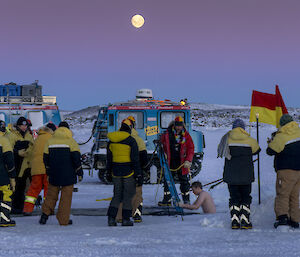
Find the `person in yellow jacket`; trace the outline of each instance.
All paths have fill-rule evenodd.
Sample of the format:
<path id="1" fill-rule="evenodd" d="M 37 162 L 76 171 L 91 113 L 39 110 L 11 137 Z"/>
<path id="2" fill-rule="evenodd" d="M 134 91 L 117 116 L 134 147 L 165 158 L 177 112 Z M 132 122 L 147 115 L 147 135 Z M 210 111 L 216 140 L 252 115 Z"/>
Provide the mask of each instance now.
<path id="1" fill-rule="evenodd" d="M 20 117 L 17 121 L 16 126 L 12 128 L 12 130 L 5 136 L 8 138 L 13 149 L 15 165 L 16 170 L 17 174 L 16 183 L 16 189 L 12 197 L 12 213 L 18 214 L 22 214 L 24 205 L 26 184 L 27 179 L 30 178 L 30 163 L 34 140 L 28 129 L 28 120 L 24 117 Z"/>
<path id="2" fill-rule="evenodd" d="M 16 174 L 13 155 L 12 148 L 7 138 L 4 136 L 5 132 L 5 121 L 3 126 L 0 126 L 0 227 L 16 226 L 15 221 L 10 219 L 11 205 L 11 196 L 15 188 L 16 184 L 15 180 Z M 2 125 L 3 121 L 0 121 L 1 125 Z"/>
<path id="3" fill-rule="evenodd" d="M 44 200 L 46 196 L 48 188 L 48 180 L 45 167 L 43 160 L 43 156 L 44 148 L 46 143 L 51 137 L 53 133 L 56 129 L 56 126 L 52 123 L 48 123 L 47 125 L 39 129 L 37 138 L 34 143 L 33 147 L 31 165 L 31 174 L 32 178 L 30 186 L 26 194 L 23 212 L 24 216 L 28 216 L 32 214 L 36 200 L 42 189 L 44 190 Z"/>
<path id="4" fill-rule="evenodd" d="M 107 213 L 108 219 L 108 226 L 117 226 L 116 219 L 119 206 L 121 202 L 123 203 L 122 214 L 122 226 L 133 226 L 133 222 L 129 219 L 132 215 L 132 198 L 134 197 L 136 190 L 136 185 L 141 186 L 143 182 L 142 172 L 140 168 L 138 147 L 135 139 L 131 135 L 131 122 L 127 119 L 122 122 L 120 130 L 107 134 L 109 141 L 107 147 L 107 170 L 112 173 L 114 188 L 114 194 Z"/>
<path id="5" fill-rule="evenodd" d="M 300 217 L 299 202 L 300 178 L 300 129 L 298 125 L 289 114 L 284 114 L 280 119 L 280 127 L 273 138 L 268 144 L 267 153 L 269 155 L 274 155 L 275 157 L 274 163 L 277 174 L 276 187 L 276 195 L 274 208 L 276 216 L 276 220 L 274 224 L 275 229 L 279 226 L 289 225 L 293 228 L 299 228 Z"/>
<path id="6" fill-rule="evenodd" d="M 131 122 L 131 136 L 135 139 L 138 146 L 139 156 L 139 160 L 141 169 L 143 172 L 143 170 L 147 164 L 148 160 L 146 146 L 144 141 L 138 134 L 138 133 L 135 128 L 136 126 L 136 121 L 134 117 L 130 116 L 126 118 Z M 136 193 L 133 198 L 132 201 L 132 215 L 134 222 L 139 223 L 137 222 L 142 222 L 142 210 L 143 204 L 142 189 L 142 185 L 137 185 L 136 188 Z M 122 219 L 122 204 L 121 202 L 116 219 L 119 223 Z"/>
<path id="7" fill-rule="evenodd" d="M 73 188 L 77 181 L 77 176 L 79 181 L 81 181 L 83 176 L 83 172 L 81 164 L 81 156 L 79 147 L 77 143 L 74 139 L 71 131 L 67 122 L 61 122 L 51 138 L 47 141 L 45 145 L 43 158 L 47 174 L 49 178 L 48 190 L 45 201 L 42 206 L 42 214 L 39 223 L 42 225 L 46 224 L 49 215 L 53 213 L 59 196 L 59 192 L 61 192 L 58 209 L 56 217 L 60 225 L 72 225 L 70 218 Z"/>
<path id="8" fill-rule="evenodd" d="M 251 194 L 252 184 L 254 181 L 254 174 L 253 155 L 258 154 L 261 150 L 257 141 L 248 134 L 245 130 L 245 125 L 242 119 L 237 119 L 233 121 L 232 130 L 225 134 L 222 138 L 218 148 L 218 157 L 225 157 L 225 160 L 223 176 L 223 181 L 228 184 L 228 188 L 230 196 L 229 203 L 231 218 L 231 225 L 232 229 L 252 229 L 252 224 L 250 221 L 250 207 L 252 200 Z"/>

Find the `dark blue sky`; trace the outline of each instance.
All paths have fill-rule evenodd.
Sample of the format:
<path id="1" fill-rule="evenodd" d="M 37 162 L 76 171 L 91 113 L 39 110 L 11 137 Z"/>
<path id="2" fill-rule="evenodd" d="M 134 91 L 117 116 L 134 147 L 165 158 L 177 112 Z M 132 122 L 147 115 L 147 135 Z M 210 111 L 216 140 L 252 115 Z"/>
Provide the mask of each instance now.
<path id="1" fill-rule="evenodd" d="M 37 79 L 44 87 L 44 94 L 57 95 L 59 104 L 62 109 L 76 110 L 88 106 L 133 98 L 138 88 L 151 88 L 157 98 L 179 99 L 185 97 L 195 102 L 250 105 L 252 89 L 271 93 L 275 92 L 275 84 L 279 84 L 280 89 L 287 106 L 299 106 L 300 84 L 300 1 L 294 0 L 188 0 L 184 1 L 170 0 L 51 0 L 44 1 L 36 0 L 0 0 L 0 84 L 11 81 L 19 83 L 30 83 Z M 130 23 L 131 16 L 137 13 L 142 14 L 145 18 L 145 25 L 140 29 L 133 28 Z"/>

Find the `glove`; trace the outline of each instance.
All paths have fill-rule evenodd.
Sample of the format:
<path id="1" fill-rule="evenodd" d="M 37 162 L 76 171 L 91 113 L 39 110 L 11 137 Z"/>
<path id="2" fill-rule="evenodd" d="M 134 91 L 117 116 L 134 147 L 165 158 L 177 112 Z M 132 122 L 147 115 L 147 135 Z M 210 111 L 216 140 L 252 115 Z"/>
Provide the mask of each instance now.
<path id="1" fill-rule="evenodd" d="M 14 193 L 15 191 L 16 186 L 16 182 L 15 178 L 10 178 L 10 181 L 11 189 Z"/>
<path id="2" fill-rule="evenodd" d="M 190 161 L 185 161 L 184 164 L 184 168 L 190 169 L 192 164 Z"/>
<path id="3" fill-rule="evenodd" d="M 18 154 L 19 156 L 24 158 L 26 155 L 26 150 L 24 149 L 22 149 L 18 151 Z"/>
<path id="4" fill-rule="evenodd" d="M 78 180 L 80 183 L 83 179 L 83 176 L 78 176 Z"/>
<path id="5" fill-rule="evenodd" d="M 138 187 L 143 185 L 143 176 L 141 175 L 137 175 L 135 178 L 136 182 L 136 186 L 138 186 Z"/>

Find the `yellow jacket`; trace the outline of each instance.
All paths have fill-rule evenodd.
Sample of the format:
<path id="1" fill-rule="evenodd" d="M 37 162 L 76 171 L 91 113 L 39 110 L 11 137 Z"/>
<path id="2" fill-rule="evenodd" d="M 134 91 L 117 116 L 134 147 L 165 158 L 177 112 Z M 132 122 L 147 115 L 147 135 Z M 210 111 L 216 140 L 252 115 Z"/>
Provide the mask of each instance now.
<path id="1" fill-rule="evenodd" d="M 18 130 L 14 128 L 6 135 L 6 136 L 10 142 L 11 145 L 13 149 L 15 148 L 15 144 L 19 141 L 29 141 L 29 145 L 27 149 L 26 148 L 25 156 L 22 161 L 21 168 L 20 166 L 18 177 L 22 177 L 26 169 L 31 167 L 31 157 L 34 141 L 33 137 L 32 136 L 29 132 L 29 131 L 26 132 L 24 138 L 22 136 Z M 16 154 L 15 149 L 14 151 L 16 156 L 17 152 Z M 17 169 L 19 168 L 17 167 L 16 167 Z M 21 158 L 23 157 L 18 157 Z M 17 172 L 18 174 L 18 169 Z"/>
<path id="2" fill-rule="evenodd" d="M 46 174 L 46 171 L 45 166 L 43 160 L 43 154 L 46 142 L 50 139 L 53 133 L 53 132 L 50 128 L 46 127 L 41 127 L 38 132 L 38 136 L 34 143 L 33 147 L 31 165 L 31 175 L 35 175 Z"/>
<path id="3" fill-rule="evenodd" d="M 294 121 L 292 121 L 281 127 L 280 128 L 276 134 L 274 138 L 268 145 L 268 147 L 275 151 L 277 153 L 279 153 L 283 151 L 286 146 L 287 145 L 294 142 L 291 142 L 297 140 L 299 141 L 300 135 L 300 129 L 298 123 Z"/>
<path id="4" fill-rule="evenodd" d="M 137 131 L 133 128 L 131 131 L 131 136 L 136 140 L 138 147 L 139 152 L 146 150 L 146 146 L 144 140 L 139 136 Z"/>

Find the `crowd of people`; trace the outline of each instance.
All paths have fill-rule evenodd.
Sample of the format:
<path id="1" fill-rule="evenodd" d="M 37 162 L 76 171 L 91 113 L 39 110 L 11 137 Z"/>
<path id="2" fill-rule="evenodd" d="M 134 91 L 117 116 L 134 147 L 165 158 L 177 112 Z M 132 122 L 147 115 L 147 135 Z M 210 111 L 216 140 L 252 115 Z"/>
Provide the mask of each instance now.
<path id="1" fill-rule="evenodd" d="M 54 214 L 56 204 L 59 198 L 59 203 L 56 217 L 60 225 L 71 225 L 70 215 L 73 189 L 75 184 L 83 178 L 80 149 L 74 138 L 67 122 L 61 122 L 57 128 L 53 123 L 49 123 L 39 129 L 37 137 L 34 141 L 31 129 L 31 122 L 24 117 L 20 117 L 14 126 L 8 132 L 4 120 L 0 122 L 0 226 L 15 226 L 15 222 L 11 219 L 10 214 L 22 214 L 26 216 L 31 216 L 40 192 L 44 190 L 44 200 L 42 206 L 42 213 L 38 223 L 42 225 L 46 224 L 49 216 Z M 121 122 L 120 130 L 108 134 L 107 157 L 107 170 L 111 173 L 114 187 L 112 199 L 107 212 L 108 220 L 108 226 L 117 226 L 118 222 L 125 226 L 133 226 L 135 222 L 142 222 L 143 196 L 142 198 L 143 171 L 147 168 L 148 164 L 146 145 L 135 129 L 136 122 L 134 117 L 130 116 Z M 218 146 L 218 157 L 225 157 L 223 180 L 227 184 L 230 197 L 229 202 L 232 229 L 252 229 L 252 224 L 250 219 L 251 191 L 251 186 L 254 181 L 254 173 L 253 156 L 261 151 L 257 141 L 246 132 L 243 120 L 237 118 L 233 123 L 232 129 L 222 137 Z M 277 174 L 275 208 L 276 219 L 274 226 L 288 225 L 294 228 L 299 228 L 300 215 L 299 206 L 300 171 L 300 128 L 290 115 L 284 114 L 280 120 L 280 128 L 274 133 L 268 143 L 267 154 L 274 156 L 274 167 Z M 202 207 L 204 213 L 216 213 L 216 208 L 213 199 L 209 193 L 203 190 L 202 184 L 197 180 L 191 184 L 190 174 L 194 153 L 194 144 L 192 138 L 186 129 L 183 118 L 178 116 L 161 135 L 160 139 L 170 170 L 178 175 L 182 200 L 179 204 L 180 207 L 192 210 Z M 164 199 L 157 204 L 160 206 L 171 206 L 171 196 L 167 183 L 164 182 Z M 190 190 L 198 197 L 194 203 L 190 204 Z M 31 181 L 28 189 L 27 182 Z"/>

